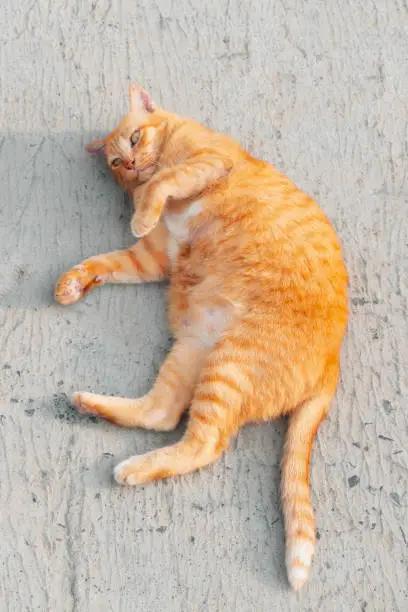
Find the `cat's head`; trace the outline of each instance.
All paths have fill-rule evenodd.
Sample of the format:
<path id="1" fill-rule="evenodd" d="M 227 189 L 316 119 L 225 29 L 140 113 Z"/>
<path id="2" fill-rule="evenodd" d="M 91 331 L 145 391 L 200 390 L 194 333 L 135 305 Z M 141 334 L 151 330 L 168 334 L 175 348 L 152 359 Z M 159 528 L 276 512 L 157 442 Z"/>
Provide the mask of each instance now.
<path id="1" fill-rule="evenodd" d="M 131 191 L 140 184 L 149 180 L 156 171 L 165 132 L 166 124 L 164 114 L 158 110 L 147 92 L 137 85 L 130 85 L 130 112 L 121 120 L 119 124 L 107 137 L 93 141 L 86 146 L 86 150 L 92 154 L 101 153 L 105 155 L 108 165 L 111 169 L 115 178 L 127 191 Z"/>

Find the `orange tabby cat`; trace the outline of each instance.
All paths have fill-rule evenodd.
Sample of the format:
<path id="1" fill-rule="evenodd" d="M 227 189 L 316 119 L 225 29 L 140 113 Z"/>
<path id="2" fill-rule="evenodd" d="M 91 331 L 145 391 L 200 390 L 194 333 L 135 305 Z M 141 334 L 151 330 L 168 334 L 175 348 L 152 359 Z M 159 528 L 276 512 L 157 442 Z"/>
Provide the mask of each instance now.
<path id="1" fill-rule="evenodd" d="M 287 414 L 289 424 L 282 465 L 282 500 L 287 543 L 286 562 L 290 584 L 297 590 L 307 579 L 315 544 L 315 532 L 309 487 L 309 463 L 314 436 L 331 403 L 338 379 L 340 348 L 347 321 L 347 277 L 337 236 L 318 205 L 269 164 L 252 157 L 229 138 L 155 106 L 146 92 L 136 85 L 130 88 L 131 110 L 110 135 L 87 146 L 89 153 L 103 151 L 117 181 L 133 195 L 134 213 L 131 224 L 134 235 L 142 238 L 131 248 L 90 258 L 61 277 L 56 289 L 56 299 L 63 304 L 73 304 L 95 286 L 107 283 L 140 283 L 170 278 L 169 319 L 175 342 L 150 393 L 136 400 L 79 392 L 72 399 L 78 411 L 95 414 L 123 426 L 168 430 L 175 428 L 186 408 L 191 407 L 186 435 L 174 445 L 123 461 L 114 469 L 117 482 L 132 485 L 190 472 L 217 460 L 242 425 L 251 421 L 267 421 Z"/>

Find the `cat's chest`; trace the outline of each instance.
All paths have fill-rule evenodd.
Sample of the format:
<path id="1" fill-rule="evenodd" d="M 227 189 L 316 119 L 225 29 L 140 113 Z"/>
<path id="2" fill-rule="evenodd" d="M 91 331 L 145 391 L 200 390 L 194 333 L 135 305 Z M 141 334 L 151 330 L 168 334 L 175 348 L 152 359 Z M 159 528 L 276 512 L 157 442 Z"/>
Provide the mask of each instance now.
<path id="1" fill-rule="evenodd" d="M 182 246 L 191 241 L 191 220 L 203 211 L 203 206 L 201 201 L 197 200 L 184 210 L 181 212 L 166 211 L 164 215 L 164 221 L 169 233 L 167 250 L 169 258 L 173 264 Z"/>

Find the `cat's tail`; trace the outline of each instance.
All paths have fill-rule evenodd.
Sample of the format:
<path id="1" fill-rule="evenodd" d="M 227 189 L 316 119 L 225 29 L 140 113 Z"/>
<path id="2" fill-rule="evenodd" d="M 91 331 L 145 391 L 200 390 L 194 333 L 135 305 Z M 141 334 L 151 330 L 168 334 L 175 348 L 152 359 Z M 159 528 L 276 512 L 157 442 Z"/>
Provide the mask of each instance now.
<path id="1" fill-rule="evenodd" d="M 282 481 L 281 488 L 286 540 L 286 564 L 289 582 L 294 590 L 300 589 L 307 580 L 315 546 L 315 531 L 310 494 L 309 479 L 309 466 L 312 447 L 315 435 L 320 423 L 327 413 L 332 396 L 319 396 L 301 405 L 289 418 L 289 423 L 282 461 Z"/>

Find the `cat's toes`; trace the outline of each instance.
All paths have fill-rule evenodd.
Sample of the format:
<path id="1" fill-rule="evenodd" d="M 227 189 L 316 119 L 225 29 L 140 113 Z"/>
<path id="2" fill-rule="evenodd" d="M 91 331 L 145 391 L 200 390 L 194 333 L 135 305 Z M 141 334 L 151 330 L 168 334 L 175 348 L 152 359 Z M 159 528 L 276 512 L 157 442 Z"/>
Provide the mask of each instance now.
<path id="1" fill-rule="evenodd" d="M 86 289 L 89 284 L 89 278 L 87 270 L 82 266 L 77 266 L 61 277 L 57 284 L 55 291 L 55 299 L 60 303 L 64 305 L 68 305 L 76 303 L 85 293 Z"/>
<path id="2" fill-rule="evenodd" d="M 171 454 L 168 449 L 157 449 L 159 450 L 149 452 L 142 455 L 136 455 L 131 457 L 117 465 L 114 470 L 114 478 L 119 484 L 131 486 L 140 485 L 149 482 L 153 480 L 166 478 L 177 473 L 174 469 L 171 458 Z"/>
<path id="3" fill-rule="evenodd" d="M 99 413 L 96 406 L 94 398 L 98 397 L 92 393 L 82 392 L 77 392 L 72 395 L 71 401 L 73 405 L 78 412 L 82 414 L 87 414 L 98 415 Z"/>
<path id="4" fill-rule="evenodd" d="M 117 465 L 114 469 L 114 477 L 117 483 L 123 485 L 133 486 L 145 482 L 142 474 L 138 475 L 138 468 L 140 468 L 144 460 L 142 455 L 135 455 L 126 460 L 123 461 Z"/>
<path id="5" fill-rule="evenodd" d="M 173 474 L 169 468 L 167 458 L 162 448 L 158 451 L 154 451 L 141 455 L 135 455 L 120 463 L 114 468 L 114 477 L 117 482 L 122 485 L 132 486 L 139 485 L 158 479 L 165 478 Z"/>
<path id="6" fill-rule="evenodd" d="M 137 218 L 136 219 L 134 215 L 131 221 L 131 230 L 134 236 L 138 238 L 145 236 L 148 232 L 149 228 Z"/>

